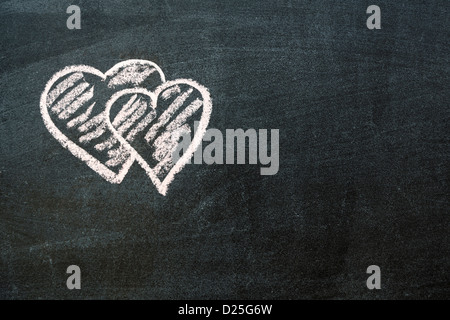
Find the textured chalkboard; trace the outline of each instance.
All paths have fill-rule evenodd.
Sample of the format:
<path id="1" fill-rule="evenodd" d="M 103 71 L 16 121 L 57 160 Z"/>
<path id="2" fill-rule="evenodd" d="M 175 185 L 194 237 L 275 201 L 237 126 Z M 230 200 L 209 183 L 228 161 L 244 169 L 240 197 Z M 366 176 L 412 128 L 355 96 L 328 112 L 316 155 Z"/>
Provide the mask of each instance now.
<path id="1" fill-rule="evenodd" d="M 140 298 L 153 299 L 368 299 L 449 298 L 449 276 L 449 119 L 449 0 L 438 1 L 252 1 L 227 0 L 217 1 L 144 1 L 130 0 L 98 1 L 0 1 L 0 299 Z M 69 65 L 87 64 L 103 71 L 126 59 L 143 59 L 155 62 L 172 78 L 191 78 L 208 87 L 214 104 L 208 127 L 220 129 L 280 129 L 280 167 L 277 175 L 261 176 L 259 165 L 187 165 L 175 178 L 166 197 L 159 194 L 140 166 L 134 164 L 120 185 L 107 182 L 59 144 L 46 129 L 39 110 L 39 98 L 52 74 Z M 81 268 L 82 290 L 67 290 L 67 266 L 76 264 Z M 368 290 L 366 269 L 370 264 L 381 267 L 382 290 Z M 381 30 L 368 30 L 366 8 L 373 3 L 381 7 Z M 68 30 L 66 8 L 73 3 L 81 8 L 81 30 Z"/>

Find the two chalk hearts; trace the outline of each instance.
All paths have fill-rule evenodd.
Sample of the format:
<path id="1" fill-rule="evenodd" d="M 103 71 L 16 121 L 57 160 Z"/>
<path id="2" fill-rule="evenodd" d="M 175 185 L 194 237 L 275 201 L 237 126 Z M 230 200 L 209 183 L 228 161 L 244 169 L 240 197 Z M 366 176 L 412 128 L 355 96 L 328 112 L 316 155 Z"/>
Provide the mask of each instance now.
<path id="1" fill-rule="evenodd" d="M 132 164 L 136 161 L 143 169 L 161 194 L 165 195 L 168 187 L 177 173 L 184 167 L 200 144 L 209 122 L 212 106 L 210 95 L 207 88 L 190 79 L 166 80 L 163 72 L 155 63 L 144 60 L 127 60 L 116 65 L 104 73 L 90 66 L 80 65 L 67 67 L 55 74 L 48 82 L 41 96 L 40 109 L 46 127 L 58 142 L 110 183 L 121 183 Z M 182 135 L 195 132 L 192 142 L 180 157 L 173 159 L 173 153 Z"/>

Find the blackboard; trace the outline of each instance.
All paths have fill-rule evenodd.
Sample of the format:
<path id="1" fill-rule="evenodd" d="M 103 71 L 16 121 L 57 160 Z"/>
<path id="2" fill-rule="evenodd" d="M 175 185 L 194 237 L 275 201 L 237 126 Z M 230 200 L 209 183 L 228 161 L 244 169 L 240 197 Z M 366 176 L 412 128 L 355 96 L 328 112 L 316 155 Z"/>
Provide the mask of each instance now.
<path id="1" fill-rule="evenodd" d="M 449 1 L 296 1 L 180 0 L 150 1 L 123 0 L 103 1 L 0 1 L 0 299 L 424 299 L 449 297 L 449 115 Z M 139 165 L 133 164 L 121 184 L 110 184 L 60 145 L 43 124 L 39 105 L 40 97 L 49 79 L 58 71 L 69 65 L 88 65 L 104 71 L 127 59 L 144 59 L 157 63 L 170 79 L 191 78 L 209 88 L 213 107 L 208 127 L 219 129 L 279 129 L 279 171 L 274 175 L 260 175 L 260 164 L 188 164 L 174 179 L 166 196 L 161 195 Z M 68 290 L 66 268 L 72 264 L 81 267 L 82 290 Z M 381 267 L 381 290 L 368 290 L 366 268 L 372 264 Z M 381 29 L 368 30 L 366 7 L 374 4 L 381 8 Z M 81 30 L 66 28 L 68 5 L 78 5 L 81 10 Z"/>

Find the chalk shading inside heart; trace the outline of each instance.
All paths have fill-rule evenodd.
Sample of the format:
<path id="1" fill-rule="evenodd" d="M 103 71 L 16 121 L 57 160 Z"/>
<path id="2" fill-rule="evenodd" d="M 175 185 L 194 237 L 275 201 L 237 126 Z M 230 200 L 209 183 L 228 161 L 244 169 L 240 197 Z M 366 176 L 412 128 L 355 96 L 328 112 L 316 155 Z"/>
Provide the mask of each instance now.
<path id="1" fill-rule="evenodd" d="M 47 84 L 40 101 L 41 113 L 45 124 L 50 133 L 66 148 L 109 182 L 120 183 L 135 160 L 128 148 L 118 141 L 105 123 L 105 103 L 115 91 L 140 85 L 146 85 L 148 89 L 153 89 L 165 80 L 164 75 L 159 67 L 152 62 L 143 60 L 127 60 L 116 65 L 104 74 L 95 68 L 83 65 L 67 67 L 54 75 Z"/>
<path id="2" fill-rule="evenodd" d="M 164 195 L 175 174 L 179 172 L 189 160 L 200 143 L 209 121 L 212 105 L 208 90 L 193 80 L 179 79 L 174 81 L 167 82 L 161 85 L 152 92 L 142 89 L 129 89 L 116 93 L 107 104 L 106 111 L 111 131 L 115 131 L 116 138 L 124 145 L 129 142 L 130 152 L 144 169 L 155 185 L 160 193 Z M 199 121 L 193 140 L 180 159 L 175 162 L 172 158 L 172 153 L 177 146 L 180 138 L 183 134 L 190 133 L 194 130 L 194 121 Z"/>

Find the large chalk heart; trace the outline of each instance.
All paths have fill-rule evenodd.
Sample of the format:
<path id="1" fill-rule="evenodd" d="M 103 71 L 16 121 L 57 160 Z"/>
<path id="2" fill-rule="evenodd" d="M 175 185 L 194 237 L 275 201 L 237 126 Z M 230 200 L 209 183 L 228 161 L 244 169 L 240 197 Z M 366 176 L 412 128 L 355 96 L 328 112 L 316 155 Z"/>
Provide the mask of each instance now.
<path id="1" fill-rule="evenodd" d="M 41 96 L 40 109 L 45 125 L 51 134 L 67 149 L 110 183 L 120 183 L 135 159 L 133 154 L 126 150 L 130 150 L 118 140 L 105 123 L 105 104 L 115 92 L 132 88 L 140 87 L 152 90 L 165 81 L 164 75 L 161 69 L 152 62 L 144 60 L 128 60 L 115 65 L 105 73 L 89 66 L 81 65 L 67 67 L 54 75 L 47 84 Z"/>
<path id="2" fill-rule="evenodd" d="M 128 151 L 144 169 L 160 193 L 165 195 L 168 187 L 175 175 L 184 167 L 200 144 L 205 133 L 210 118 L 212 106 L 210 95 L 207 89 L 193 80 L 185 79 L 179 79 L 163 83 L 153 91 L 137 88 L 123 90 L 114 94 L 106 104 L 107 124 L 109 128 L 123 145 L 128 147 Z M 195 131 L 194 137 L 179 159 L 173 159 L 174 152 L 178 148 L 180 140 L 187 135 L 191 136 L 191 131 Z"/>

